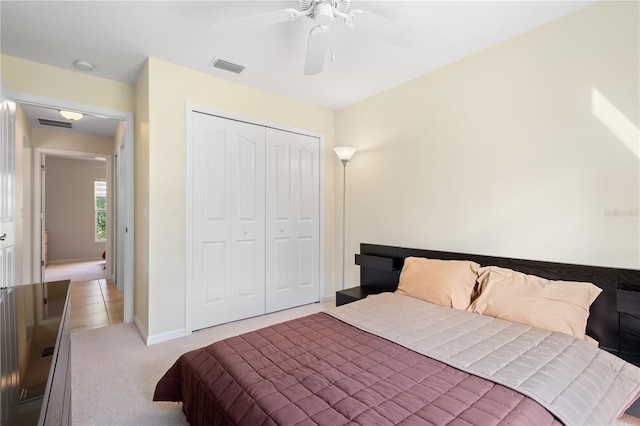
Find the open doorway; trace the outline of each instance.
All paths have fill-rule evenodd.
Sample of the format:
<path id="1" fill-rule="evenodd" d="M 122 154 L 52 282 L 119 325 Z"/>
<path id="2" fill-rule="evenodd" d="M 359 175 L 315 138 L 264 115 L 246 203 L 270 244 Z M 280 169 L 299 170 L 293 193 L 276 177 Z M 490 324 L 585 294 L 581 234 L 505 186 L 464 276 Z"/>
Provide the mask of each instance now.
<path id="1" fill-rule="evenodd" d="M 46 155 L 43 179 L 46 183 L 42 185 L 44 193 L 43 200 L 45 231 L 42 249 L 45 267 L 44 274 L 44 281 L 55 281 L 63 279 L 74 281 L 81 281 L 110 278 L 106 266 L 107 245 L 112 246 L 111 230 L 107 226 L 107 212 L 113 201 L 107 195 L 107 188 L 113 184 L 107 178 L 105 157 L 80 158 L 57 155 Z"/>
<path id="2" fill-rule="evenodd" d="M 30 278 L 32 282 L 62 278 L 96 280 L 97 285 L 94 292 L 102 291 L 101 296 L 106 303 L 113 298 L 104 292 L 108 283 L 112 284 L 113 291 L 120 293 L 121 307 L 116 315 L 126 322 L 133 321 L 133 210 L 133 159 L 123 155 L 125 150 L 133 152 L 133 115 L 129 113 L 73 104 L 18 93 L 14 97 L 28 119 L 29 137 L 25 137 L 25 149 L 23 155 L 24 174 L 31 177 L 24 181 L 31 186 L 23 191 L 31 196 L 25 206 L 25 223 L 32 234 L 22 256 L 25 261 L 25 279 Z M 90 164 L 93 169 L 101 169 L 106 172 L 102 177 L 93 181 L 90 196 L 92 220 L 102 223 L 106 236 L 101 248 L 85 255 L 52 253 L 51 249 L 60 239 L 69 240 L 78 232 L 66 230 L 53 237 L 47 225 L 46 174 L 47 162 L 64 163 L 59 169 L 68 170 L 69 161 Z M 90 122 L 112 125 L 114 130 L 109 134 L 95 135 L 85 129 Z M 60 114 L 60 108 L 83 112 L 85 117 L 81 121 L 65 120 Z M 97 148 L 91 144 L 91 139 L 107 139 L 108 148 Z M 116 271 L 120 271 L 119 290 L 115 286 Z M 70 128 L 58 127 L 58 122 L 71 123 Z M 118 155 L 122 164 L 116 172 L 116 159 Z M 96 235 L 92 233 L 93 244 L 97 244 Z M 65 265 L 67 272 L 60 272 L 61 265 Z M 50 269 L 47 274 L 46 266 L 58 266 Z M 74 246 L 65 242 L 65 249 Z M 104 206 L 108 201 L 109 206 L 106 212 Z M 121 200 L 116 207 L 116 198 Z M 120 173 L 116 181 L 115 173 Z M 103 182 L 102 187 L 95 182 Z"/>
<path id="3" fill-rule="evenodd" d="M 44 281 L 48 283 L 63 280 L 70 280 L 71 331 L 95 328 L 122 323 L 124 318 L 124 293 L 117 290 L 111 269 L 115 262 L 109 262 L 108 269 L 106 259 L 111 257 L 113 245 L 113 220 L 107 220 L 113 217 L 114 203 L 111 188 L 113 184 L 112 173 L 107 173 L 107 157 L 82 157 L 59 154 L 44 156 L 43 182 L 44 236 L 42 252 L 44 260 Z M 111 142 L 108 138 L 100 139 L 87 135 L 82 138 L 88 143 Z"/>

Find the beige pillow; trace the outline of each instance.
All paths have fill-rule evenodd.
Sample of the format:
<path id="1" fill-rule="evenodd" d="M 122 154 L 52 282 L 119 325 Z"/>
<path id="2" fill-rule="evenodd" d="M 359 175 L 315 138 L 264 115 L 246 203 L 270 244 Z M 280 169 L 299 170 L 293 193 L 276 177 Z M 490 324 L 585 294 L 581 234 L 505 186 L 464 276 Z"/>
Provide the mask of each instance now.
<path id="1" fill-rule="evenodd" d="M 586 334 L 584 340 L 588 343 L 596 347 L 599 347 L 599 342 L 593 338 L 587 335 Z"/>
<path id="2" fill-rule="evenodd" d="M 479 269 L 478 286 L 479 295 L 467 310 L 473 312 L 552 331 L 557 331 L 572 335 L 581 339 L 585 339 L 585 331 L 590 306 L 602 290 L 593 284 L 584 282 L 551 281 L 543 278 L 493 266 Z"/>
<path id="3" fill-rule="evenodd" d="M 471 301 L 471 295 L 474 289 L 480 265 L 470 261 L 442 260 L 413 257 L 407 257 L 404 261 L 404 265 L 400 275 L 400 279 L 396 293 L 409 296 L 443 306 L 464 310 L 468 307 Z"/>

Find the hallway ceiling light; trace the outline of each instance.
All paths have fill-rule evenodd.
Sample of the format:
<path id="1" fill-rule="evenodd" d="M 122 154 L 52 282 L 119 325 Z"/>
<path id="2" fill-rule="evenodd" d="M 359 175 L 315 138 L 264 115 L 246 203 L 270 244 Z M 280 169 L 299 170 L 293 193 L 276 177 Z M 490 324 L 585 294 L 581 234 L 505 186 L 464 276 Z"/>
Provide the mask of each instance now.
<path id="1" fill-rule="evenodd" d="M 60 114 L 66 119 L 73 121 L 76 121 L 82 119 L 84 115 L 82 113 L 69 111 L 63 110 L 59 110 Z"/>

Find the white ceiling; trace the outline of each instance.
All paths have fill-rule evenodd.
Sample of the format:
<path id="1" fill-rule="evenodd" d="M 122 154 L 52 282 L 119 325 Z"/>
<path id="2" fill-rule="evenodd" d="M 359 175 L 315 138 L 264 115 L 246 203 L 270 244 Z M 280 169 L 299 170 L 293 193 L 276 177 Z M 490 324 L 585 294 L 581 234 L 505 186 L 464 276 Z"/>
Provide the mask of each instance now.
<path id="1" fill-rule="evenodd" d="M 414 78 L 485 48 L 591 4 L 595 0 L 524 1 L 352 1 L 350 9 L 363 9 L 393 20 L 402 28 L 411 28 L 415 34 L 415 46 L 411 49 L 401 48 L 382 39 L 375 28 L 369 28 L 364 14 L 354 29 L 347 28 L 340 19 L 331 26 L 329 54 L 335 53 L 335 63 L 328 58 L 323 73 L 309 77 L 303 74 L 308 33 L 315 23 L 308 18 L 249 30 L 221 29 L 214 24 L 251 15 L 290 7 L 297 8 L 297 1 L 15 1 L 1 0 L 1 53 L 72 70 L 75 59 L 88 60 L 96 66 L 93 75 L 135 84 L 141 67 L 149 56 L 331 109 L 339 109 Z M 209 67 L 214 57 L 242 65 L 247 68 L 239 75 Z"/>

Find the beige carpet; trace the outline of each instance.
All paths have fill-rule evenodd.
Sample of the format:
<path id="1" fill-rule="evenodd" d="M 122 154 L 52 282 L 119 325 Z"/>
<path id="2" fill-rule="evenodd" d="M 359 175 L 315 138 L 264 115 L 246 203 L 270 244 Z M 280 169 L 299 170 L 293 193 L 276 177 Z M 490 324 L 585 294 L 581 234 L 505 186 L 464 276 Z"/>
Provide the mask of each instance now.
<path id="1" fill-rule="evenodd" d="M 95 279 L 106 278 L 106 271 L 104 270 L 105 262 L 104 260 L 94 260 L 92 261 L 73 262 L 63 263 L 49 264 L 45 269 L 44 277 L 47 282 L 63 280 L 69 279 L 71 281 L 87 281 Z"/>
<path id="2" fill-rule="evenodd" d="M 72 403 L 72 425 L 187 425 L 179 403 L 153 402 L 152 398 L 156 383 L 182 353 L 201 347 L 219 340 L 263 327 L 320 311 L 336 304 L 331 301 L 301 307 L 206 329 L 183 338 L 151 346 L 145 345 L 133 324 L 122 324 L 91 330 L 73 333 L 71 339 Z"/>

